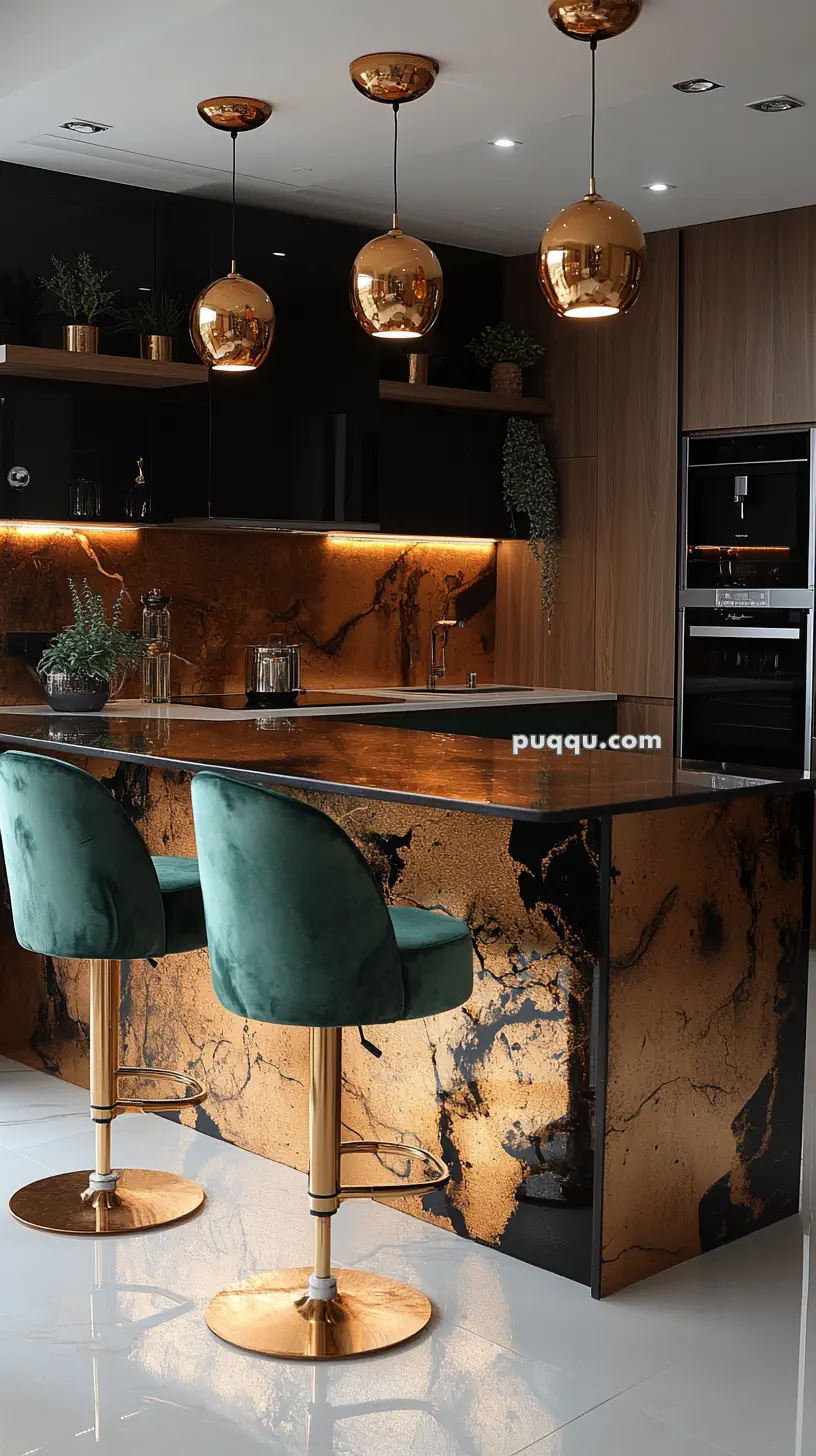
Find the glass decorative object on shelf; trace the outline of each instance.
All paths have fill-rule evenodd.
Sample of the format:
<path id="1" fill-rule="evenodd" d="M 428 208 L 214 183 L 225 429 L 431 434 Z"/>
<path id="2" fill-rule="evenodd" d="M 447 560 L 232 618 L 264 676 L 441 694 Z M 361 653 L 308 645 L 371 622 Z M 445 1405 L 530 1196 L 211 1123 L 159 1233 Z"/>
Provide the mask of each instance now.
<path id="1" fill-rule="evenodd" d="M 31 477 L 27 467 L 19 465 L 14 465 L 7 471 L 7 482 L 10 488 L 14 490 L 24 490 L 29 486 Z"/>
<path id="2" fill-rule="evenodd" d="M 137 522 L 145 522 L 149 519 L 150 509 L 150 492 L 144 473 L 144 459 L 140 456 L 137 460 L 137 473 L 133 483 L 128 490 L 125 502 L 125 513 L 128 519 Z"/>
<path id="3" fill-rule="evenodd" d="M 170 699 L 170 669 L 171 659 L 170 636 L 170 598 L 155 587 L 141 597 L 143 606 L 142 635 L 146 648 L 143 663 L 142 702 L 168 703 Z"/>
<path id="4" fill-rule="evenodd" d="M 96 520 L 101 517 L 102 499 L 101 487 L 98 481 L 84 477 L 78 477 L 71 482 L 70 493 L 70 513 L 73 518 L 84 520 Z"/>

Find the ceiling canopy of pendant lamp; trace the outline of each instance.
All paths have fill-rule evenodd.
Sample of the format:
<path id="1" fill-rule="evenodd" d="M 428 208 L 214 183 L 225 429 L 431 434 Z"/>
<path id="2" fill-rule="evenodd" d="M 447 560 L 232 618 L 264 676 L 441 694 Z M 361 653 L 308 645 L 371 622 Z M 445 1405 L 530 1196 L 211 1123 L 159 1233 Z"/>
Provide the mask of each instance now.
<path id="1" fill-rule="evenodd" d="M 549 15 L 559 29 L 572 38 L 588 41 L 614 38 L 629 29 L 639 17 L 644 0 L 550 0 Z"/>

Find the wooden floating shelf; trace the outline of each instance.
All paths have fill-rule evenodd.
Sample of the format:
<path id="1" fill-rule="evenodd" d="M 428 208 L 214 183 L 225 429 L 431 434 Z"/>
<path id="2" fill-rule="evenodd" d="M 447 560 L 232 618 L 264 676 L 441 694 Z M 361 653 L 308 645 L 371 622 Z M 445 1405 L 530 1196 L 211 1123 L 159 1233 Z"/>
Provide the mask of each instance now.
<path id="1" fill-rule="evenodd" d="M 537 397 L 455 388 L 424 384 L 412 384 L 400 381 L 381 380 L 379 386 L 379 397 L 383 401 L 416 404 L 446 408 L 523 415 L 550 415 L 553 408 L 549 402 Z"/>
<path id="2" fill-rule="evenodd" d="M 91 383 L 152 389 L 161 389 L 208 382 L 208 370 L 204 366 L 173 362 L 162 362 L 101 354 L 82 354 L 59 349 L 51 349 L 12 344 L 0 345 L 0 374 L 60 381 Z"/>

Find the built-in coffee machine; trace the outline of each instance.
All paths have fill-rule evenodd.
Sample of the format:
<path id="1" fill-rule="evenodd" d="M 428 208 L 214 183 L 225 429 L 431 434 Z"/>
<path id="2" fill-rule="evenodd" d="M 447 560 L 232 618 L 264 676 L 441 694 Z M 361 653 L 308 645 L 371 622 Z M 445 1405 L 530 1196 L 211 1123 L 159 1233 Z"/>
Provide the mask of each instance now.
<path id="1" fill-rule="evenodd" d="M 759 767 L 810 769 L 812 760 L 814 591 L 816 577 L 815 430 L 803 429 L 750 434 L 687 437 L 684 444 L 680 526 L 677 747 L 683 757 Z"/>

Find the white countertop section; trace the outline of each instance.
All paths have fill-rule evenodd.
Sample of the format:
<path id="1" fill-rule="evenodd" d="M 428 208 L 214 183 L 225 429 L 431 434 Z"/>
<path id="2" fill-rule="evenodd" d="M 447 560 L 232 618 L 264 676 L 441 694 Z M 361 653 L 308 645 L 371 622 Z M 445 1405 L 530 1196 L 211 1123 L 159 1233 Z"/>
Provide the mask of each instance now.
<path id="1" fill-rule="evenodd" d="M 494 688 L 471 691 L 464 689 L 415 690 L 402 688 L 314 688 L 328 696 L 334 692 L 346 699 L 354 693 L 360 693 L 359 705 L 345 702 L 337 706 L 228 709 L 223 709 L 187 704 L 147 704 L 138 700 L 122 699 L 109 704 L 99 713 L 73 716 L 134 718 L 155 717 L 212 721 L 246 720 L 281 717 L 355 717 L 364 714 L 396 716 L 414 711 L 463 709 L 489 706 L 506 707 L 616 701 L 617 694 L 563 689 L 523 688 L 502 685 Z M 48 709 L 42 703 L 2 707 L 2 713 L 24 715 L 39 714 Z M 368 696 L 394 700 L 372 704 L 365 701 Z M 63 718 L 65 714 L 54 714 L 55 718 Z"/>

